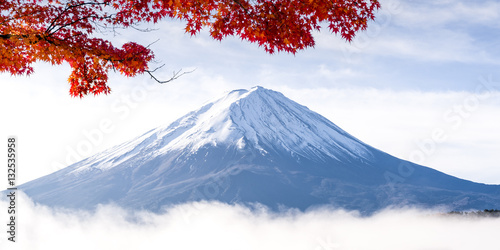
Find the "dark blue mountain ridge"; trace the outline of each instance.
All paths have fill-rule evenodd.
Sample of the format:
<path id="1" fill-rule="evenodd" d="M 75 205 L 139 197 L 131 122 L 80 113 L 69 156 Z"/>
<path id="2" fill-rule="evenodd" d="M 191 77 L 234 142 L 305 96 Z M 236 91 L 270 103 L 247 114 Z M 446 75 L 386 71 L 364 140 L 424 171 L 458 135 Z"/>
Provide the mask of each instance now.
<path id="1" fill-rule="evenodd" d="M 325 205 L 351 210 L 357 210 L 364 214 L 369 214 L 388 207 L 414 206 L 425 208 L 440 208 L 448 210 L 464 210 L 500 208 L 500 185 L 486 185 L 457 178 L 432 169 L 399 159 L 363 143 L 320 115 L 274 91 L 259 87 L 248 90 L 235 90 L 166 126 L 154 129 L 141 136 L 76 163 L 58 171 L 22 185 L 18 187 L 37 202 L 51 206 L 84 209 L 93 209 L 99 204 L 114 203 L 127 208 L 159 211 L 163 206 L 198 200 L 216 200 L 228 203 L 254 204 L 259 203 L 274 209 L 291 208 L 305 209 Z"/>

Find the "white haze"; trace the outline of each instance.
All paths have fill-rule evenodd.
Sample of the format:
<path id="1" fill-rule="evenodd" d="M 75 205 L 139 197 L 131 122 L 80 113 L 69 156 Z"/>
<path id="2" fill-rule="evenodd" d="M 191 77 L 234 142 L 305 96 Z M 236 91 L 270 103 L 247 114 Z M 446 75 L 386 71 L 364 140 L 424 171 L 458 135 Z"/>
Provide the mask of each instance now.
<path id="1" fill-rule="evenodd" d="M 188 203 L 172 207 L 160 214 L 145 212 L 128 212 L 121 208 L 109 205 L 100 207 L 94 213 L 79 211 L 54 209 L 35 204 L 22 194 L 18 198 L 17 210 L 18 216 L 17 243 L 8 242 L 4 229 L 0 241 L 0 249 L 144 249 L 298 249 L 303 250 L 366 249 L 487 249 L 498 246 L 498 236 L 500 225 L 500 219 L 490 219 L 453 218 L 437 215 L 438 211 L 425 211 L 413 209 L 395 210 L 387 210 L 370 217 L 361 217 L 356 213 L 324 208 L 305 212 L 290 211 L 282 214 L 272 213 L 263 208 L 251 210 L 245 206 L 231 205 L 214 202 Z M 7 221 L 5 197 L 1 200 L 1 220 L 5 230 Z"/>

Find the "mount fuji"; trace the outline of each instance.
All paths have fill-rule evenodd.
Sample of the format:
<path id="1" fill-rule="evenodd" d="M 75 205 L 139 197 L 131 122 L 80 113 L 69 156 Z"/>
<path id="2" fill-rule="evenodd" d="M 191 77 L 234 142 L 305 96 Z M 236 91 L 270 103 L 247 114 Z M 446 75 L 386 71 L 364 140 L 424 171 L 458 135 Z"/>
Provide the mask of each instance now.
<path id="1" fill-rule="evenodd" d="M 24 184 L 18 187 L 35 201 L 49 206 L 85 209 L 93 209 L 99 204 L 113 203 L 127 208 L 159 211 L 163 206 L 198 200 L 216 200 L 228 203 L 263 204 L 273 209 L 296 208 L 303 210 L 317 206 L 326 205 L 369 214 L 388 207 L 414 206 L 426 208 L 443 208 L 449 210 L 460 210 L 500 208 L 500 185 L 486 185 L 457 178 L 432 169 L 399 159 L 365 144 L 320 115 L 274 91 L 259 87 L 248 90 L 235 90 L 166 126 L 154 129 L 136 138 L 48 175 Z"/>

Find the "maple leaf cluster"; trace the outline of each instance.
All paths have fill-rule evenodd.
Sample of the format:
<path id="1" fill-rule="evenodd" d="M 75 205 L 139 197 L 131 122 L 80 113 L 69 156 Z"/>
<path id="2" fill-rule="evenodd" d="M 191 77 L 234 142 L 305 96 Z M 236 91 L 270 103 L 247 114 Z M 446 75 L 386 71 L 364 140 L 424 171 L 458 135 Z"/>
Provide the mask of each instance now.
<path id="1" fill-rule="evenodd" d="M 331 32 L 339 34 L 347 41 L 351 41 L 357 31 L 366 29 L 367 21 L 375 19 L 374 11 L 380 7 L 379 0 L 183 0 L 0 0 L 0 72 L 8 72 L 14 75 L 28 75 L 34 72 L 32 64 L 38 60 L 55 64 L 69 63 L 72 69 L 69 79 L 71 96 L 81 97 L 90 94 L 110 93 L 110 89 L 107 83 L 109 70 L 115 70 L 126 76 L 133 76 L 150 71 L 148 65 L 154 58 L 154 54 L 148 47 L 132 42 L 127 43 L 118 48 L 105 39 L 95 37 L 95 33 L 102 29 L 126 28 L 142 22 L 155 23 L 167 17 L 186 21 L 186 32 L 195 35 L 204 27 L 208 27 L 213 38 L 219 40 L 227 36 L 238 36 L 245 40 L 256 43 L 270 53 L 281 51 L 295 53 L 299 50 L 314 46 L 312 31 L 320 29 L 321 23 L 327 23 Z"/>

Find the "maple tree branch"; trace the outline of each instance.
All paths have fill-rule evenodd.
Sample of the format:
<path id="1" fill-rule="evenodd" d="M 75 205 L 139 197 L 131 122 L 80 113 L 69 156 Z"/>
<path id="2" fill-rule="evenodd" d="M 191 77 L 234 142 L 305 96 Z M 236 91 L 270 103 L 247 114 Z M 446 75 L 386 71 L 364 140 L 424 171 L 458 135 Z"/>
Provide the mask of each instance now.
<path id="1" fill-rule="evenodd" d="M 136 26 L 132 25 L 130 27 L 138 31 L 143 32 L 150 32 L 155 31 L 160 29 L 147 28 L 143 29 L 142 29 Z"/>
<path id="2" fill-rule="evenodd" d="M 60 28 L 53 32 L 50 31 L 59 25 L 56 25 L 56 21 L 62 17 L 65 13 L 74 8 L 76 8 L 87 5 L 107 5 L 107 3 L 103 2 L 104 3 L 94 2 L 82 2 L 82 3 L 70 5 L 71 4 L 67 4 L 67 6 L 61 11 L 57 17 L 53 19 L 49 26 L 46 30 L 45 32 L 48 33 L 56 33 Z M 87 19 L 85 18 L 81 18 L 71 23 L 73 24 L 82 20 Z M 69 26 L 67 25 L 63 25 L 65 26 L 61 26 L 61 28 L 64 27 Z M 91 17 L 92 17 L 92 15 L 91 15 L 86 18 Z M 99 16 L 95 16 L 93 17 L 97 17 Z"/>
<path id="3" fill-rule="evenodd" d="M 149 74 L 152 79 L 161 84 L 167 83 L 177 79 L 183 75 L 191 73 L 195 71 L 195 68 L 194 70 L 182 72 L 182 69 L 181 69 L 177 71 L 178 72 L 174 71 L 171 78 L 167 80 L 163 81 L 157 79 L 153 74 L 155 71 L 165 66 L 164 64 L 159 67 L 158 67 L 153 70 L 145 70 L 145 72 Z"/>
<path id="4" fill-rule="evenodd" d="M 242 4 L 240 1 L 241 0 L 231 0 L 234 2 L 242 8 L 244 9 L 246 14 L 248 14 L 248 9 L 244 6 Z"/>
<path id="5" fill-rule="evenodd" d="M 150 46 L 151 46 L 159 41 L 161 39 L 158 39 L 153 42 L 147 45 L 146 48 L 150 48 Z M 155 69 L 156 70 L 159 68 L 163 67 L 164 65 L 161 66 Z"/>
<path id="6" fill-rule="evenodd" d="M 268 53 L 283 51 L 292 53 L 315 45 L 311 32 L 313 28 L 319 30 L 318 22 L 329 22 L 331 31 L 340 34 L 342 38 L 350 42 L 357 31 L 366 29 L 366 22 L 375 18 L 374 11 L 380 8 L 379 0 L 344 0 L 324 1 L 302 0 L 177 0 L 167 2 L 167 0 L 0 0 L 0 42 L 5 53 L 1 53 L 0 65 L 12 74 L 28 74 L 34 71 L 30 66 L 33 62 L 44 61 L 56 64 L 67 62 L 72 66 L 73 72 L 68 80 L 71 84 L 70 92 L 72 96 L 81 96 L 89 94 L 109 93 L 107 70 L 116 70 L 128 77 L 146 73 L 160 84 L 167 83 L 193 71 L 174 71 L 170 79 L 164 81 L 157 78 L 156 73 L 161 66 L 151 70 L 147 65 L 155 59 L 151 48 L 153 43 L 145 46 L 132 42 L 124 44 L 121 49 L 114 47 L 111 41 L 94 36 L 96 32 L 118 34 L 119 28 L 130 28 L 144 32 L 153 31 L 140 25 L 144 23 L 155 23 L 164 18 L 171 18 L 187 21 L 186 31 L 194 30 L 190 33 L 195 34 L 204 27 L 214 28 L 213 38 L 219 40 L 229 35 L 237 35 L 242 39 L 263 46 Z M 23 54 L 14 52 L 23 49 Z"/>
<path id="7" fill-rule="evenodd" d="M 12 38 L 15 39 L 24 39 L 32 37 L 34 37 L 37 39 L 35 40 L 29 41 L 29 44 L 35 44 L 42 40 L 45 40 L 52 44 L 53 44 L 52 42 L 41 36 L 37 34 L 38 35 L 29 36 L 31 35 L 20 35 L 6 34 L 2 34 L 1 36 L 0 34 L 0 38 L 3 39 L 7 40 Z"/>
<path id="8" fill-rule="evenodd" d="M 59 25 L 55 25 L 54 27 L 60 26 L 55 30 L 47 34 L 51 35 L 56 33 L 60 30 L 66 27 L 70 26 L 79 22 L 83 20 L 89 19 L 92 18 L 99 18 L 99 16 L 97 15 L 88 15 L 90 16 L 85 16 L 81 18 L 77 19 L 76 20 L 72 22 Z"/>
<path id="9" fill-rule="evenodd" d="M 15 18 L 7 18 L 2 22 L 0 22 L 0 26 L 2 26 L 8 23 L 13 20 L 15 20 Z"/>

